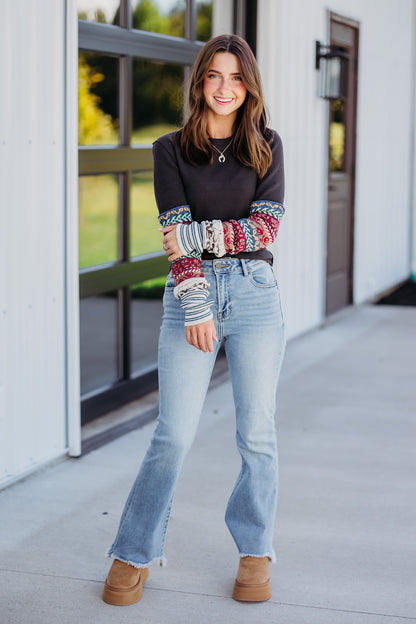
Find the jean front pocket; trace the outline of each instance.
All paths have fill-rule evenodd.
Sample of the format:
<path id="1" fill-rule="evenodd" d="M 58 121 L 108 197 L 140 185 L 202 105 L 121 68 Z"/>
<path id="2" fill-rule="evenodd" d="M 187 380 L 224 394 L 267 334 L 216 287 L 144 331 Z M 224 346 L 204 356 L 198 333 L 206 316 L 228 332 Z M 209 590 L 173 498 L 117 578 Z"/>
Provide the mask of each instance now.
<path id="1" fill-rule="evenodd" d="M 273 270 L 271 266 L 268 262 L 260 260 L 261 261 L 256 261 L 252 260 L 248 265 L 248 276 L 249 280 L 253 286 L 261 288 L 269 288 L 276 287 L 277 283 L 275 275 Z"/>

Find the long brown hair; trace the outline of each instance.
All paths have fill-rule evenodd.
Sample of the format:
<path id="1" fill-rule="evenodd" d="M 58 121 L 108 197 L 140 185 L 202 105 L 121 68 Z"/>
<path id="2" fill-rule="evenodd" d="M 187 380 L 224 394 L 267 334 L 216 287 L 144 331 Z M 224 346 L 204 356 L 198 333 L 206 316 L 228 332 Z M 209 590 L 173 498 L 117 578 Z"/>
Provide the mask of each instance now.
<path id="1" fill-rule="evenodd" d="M 242 80 L 247 90 L 245 101 L 239 109 L 236 124 L 236 131 L 233 143 L 233 154 L 244 165 L 254 169 L 260 178 L 264 176 L 272 162 L 272 155 L 269 143 L 272 139 L 272 133 L 267 127 L 267 115 L 264 104 L 260 73 L 254 56 L 247 42 L 242 38 L 236 35 L 220 35 L 208 41 L 200 51 L 193 68 L 188 87 L 188 104 L 189 116 L 183 128 L 181 138 L 181 148 L 184 158 L 190 163 L 195 165 L 212 162 L 213 155 L 208 133 L 206 109 L 206 104 L 203 92 L 204 80 L 210 70 L 215 54 L 222 52 L 228 52 L 234 54 L 239 59 Z"/>

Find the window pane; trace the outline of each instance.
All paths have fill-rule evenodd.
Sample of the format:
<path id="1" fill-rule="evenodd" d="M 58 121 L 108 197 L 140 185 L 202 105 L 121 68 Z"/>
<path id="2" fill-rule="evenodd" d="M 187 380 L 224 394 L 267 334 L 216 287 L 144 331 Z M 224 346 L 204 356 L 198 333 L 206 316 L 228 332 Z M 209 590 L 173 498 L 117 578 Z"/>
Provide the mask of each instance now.
<path id="1" fill-rule="evenodd" d="M 118 258 L 118 176 L 112 175 L 80 176 L 79 181 L 79 264 L 80 268 L 111 262 L 115 262 Z"/>
<path id="2" fill-rule="evenodd" d="M 340 100 L 333 100 L 330 104 L 330 115 L 329 138 L 329 168 L 331 172 L 344 171 L 345 169 L 345 110 L 344 103 Z"/>
<path id="3" fill-rule="evenodd" d="M 173 65 L 162 63 L 154 63 L 149 61 L 135 60 L 133 64 L 133 131 L 132 144 L 151 143 L 161 135 L 181 127 L 183 99 L 183 67 L 179 65 Z"/>
<path id="4" fill-rule="evenodd" d="M 119 140 L 118 101 L 118 59 L 112 57 L 80 52 L 79 56 L 78 77 L 79 129 L 79 145 L 117 144 Z"/>
<path id="5" fill-rule="evenodd" d="M 133 18 L 133 28 L 153 32 L 172 35 L 173 36 L 184 37 L 185 29 L 185 0 L 132 0 Z"/>
<path id="6" fill-rule="evenodd" d="M 85 20 L 118 25 L 119 23 L 119 10 L 120 0 L 77 0 L 78 17 Z"/>
<path id="7" fill-rule="evenodd" d="M 210 1 L 197 1 L 197 40 L 202 41 L 206 41 L 211 38 L 212 34 L 212 16 L 213 4 L 212 0 Z"/>
<path id="8" fill-rule="evenodd" d="M 161 135 L 176 129 L 181 126 L 183 101 L 183 85 L 184 75 L 182 66 L 158 63 L 140 60 L 134 60 L 133 65 L 133 131 L 132 144 L 151 143 Z"/>
<path id="9" fill-rule="evenodd" d="M 142 172 L 132 174 L 130 210 L 130 245 L 131 257 L 133 257 L 162 250 L 162 237 L 161 233 L 158 229 L 160 226 L 157 218 L 158 212 L 154 196 L 153 183 L 153 176 L 152 172 Z"/>
<path id="10" fill-rule="evenodd" d="M 117 291 L 80 300 L 80 350 L 81 372 L 81 391 L 83 395 L 117 381 L 118 376 L 117 355 Z"/>
<path id="11" fill-rule="evenodd" d="M 132 370 L 134 375 L 147 368 L 157 365 L 157 352 L 159 332 L 163 311 L 162 304 L 163 292 L 166 279 L 166 275 L 162 277 L 143 282 L 132 287 L 131 292 L 132 345 Z"/>

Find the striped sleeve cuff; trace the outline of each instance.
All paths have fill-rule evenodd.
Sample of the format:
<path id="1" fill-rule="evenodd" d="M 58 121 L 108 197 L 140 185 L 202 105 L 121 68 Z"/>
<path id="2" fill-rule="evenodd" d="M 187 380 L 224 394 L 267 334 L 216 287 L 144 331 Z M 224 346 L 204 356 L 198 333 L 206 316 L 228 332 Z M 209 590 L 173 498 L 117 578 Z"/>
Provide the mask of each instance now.
<path id="1" fill-rule="evenodd" d="M 194 221 L 187 224 L 179 223 L 176 228 L 176 237 L 178 245 L 181 250 L 183 256 L 194 255 L 196 253 L 202 254 L 204 247 L 204 237 L 205 229 L 203 225 Z"/>
<path id="2" fill-rule="evenodd" d="M 211 311 L 211 302 L 208 301 L 209 293 L 209 285 L 206 279 L 200 277 L 185 280 L 175 287 L 174 292 L 174 296 L 180 300 L 180 304 L 185 313 L 185 326 L 189 326 L 201 323 L 212 319 L 213 315 Z"/>

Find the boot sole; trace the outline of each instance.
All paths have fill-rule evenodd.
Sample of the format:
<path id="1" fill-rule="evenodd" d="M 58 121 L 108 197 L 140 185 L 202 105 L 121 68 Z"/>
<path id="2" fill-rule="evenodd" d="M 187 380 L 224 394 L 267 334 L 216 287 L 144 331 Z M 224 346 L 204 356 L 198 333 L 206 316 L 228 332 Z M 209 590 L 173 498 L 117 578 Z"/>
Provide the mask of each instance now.
<path id="1" fill-rule="evenodd" d="M 271 597 L 271 587 L 269 579 L 266 583 L 260 584 L 251 585 L 240 583 L 236 580 L 235 583 L 232 598 L 237 601 L 250 602 L 260 602 L 269 600 Z"/>
<path id="2" fill-rule="evenodd" d="M 103 601 L 109 604 L 119 606 L 125 606 L 133 604 L 137 602 L 141 599 L 143 586 L 149 576 L 149 572 L 148 568 L 142 568 L 140 574 L 138 581 L 136 585 L 127 589 L 113 587 L 107 584 L 106 580 L 103 593 Z"/>

